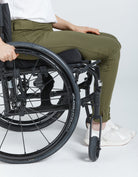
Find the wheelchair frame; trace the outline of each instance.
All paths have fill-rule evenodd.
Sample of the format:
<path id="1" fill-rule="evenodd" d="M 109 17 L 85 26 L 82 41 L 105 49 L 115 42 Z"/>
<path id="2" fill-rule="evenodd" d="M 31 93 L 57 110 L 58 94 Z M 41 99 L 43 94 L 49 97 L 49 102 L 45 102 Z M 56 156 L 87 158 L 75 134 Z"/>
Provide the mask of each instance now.
<path id="1" fill-rule="evenodd" d="M 6 129 L 17 132 L 21 132 L 24 141 L 23 132 L 33 132 L 39 129 L 40 133 L 42 129 L 47 127 L 56 121 L 60 119 L 59 116 L 61 116 L 65 110 L 68 110 L 68 115 L 65 123 L 66 127 L 65 133 L 62 129 L 58 136 L 59 142 L 54 146 L 55 140 L 48 144 L 48 148 L 52 143 L 50 150 L 46 150 L 47 148 L 46 146 L 42 154 L 42 149 L 38 152 L 36 157 L 33 152 L 31 154 L 26 154 L 25 147 L 23 144 L 24 148 L 25 155 L 21 154 L 14 155 L 1 151 L 1 147 L 3 143 L 3 139 L 0 148 L 0 160 L 10 163 L 30 163 L 38 161 L 43 159 L 51 155 L 61 148 L 65 144 L 72 134 L 77 124 L 78 118 L 79 118 L 80 106 L 85 108 L 87 117 L 85 122 L 90 124 L 89 149 L 89 157 L 92 161 L 96 161 L 99 158 L 102 123 L 102 118 L 100 114 L 100 96 L 102 84 L 100 78 L 99 66 L 100 60 L 94 62 L 82 60 L 78 63 L 67 64 L 67 63 L 63 61 L 63 58 L 49 50 L 41 46 L 34 44 L 30 43 L 18 42 L 9 42 L 11 38 L 11 32 L 9 27 L 10 19 L 9 21 L 10 15 L 7 3 L 0 5 L 0 23 L 1 35 L 5 41 L 12 45 L 16 47 L 16 52 L 20 54 L 27 54 L 39 57 L 42 61 L 46 63 L 45 67 L 42 65 L 35 67 L 35 71 L 31 68 L 24 69 L 20 68 L 16 68 L 15 60 L 13 63 L 14 68 L 8 68 L 5 63 L 0 62 L 0 78 L 2 85 L 4 108 L 3 114 L 0 114 L 0 126 Z M 45 80 L 47 84 L 50 81 L 46 79 L 49 77 L 49 72 L 55 70 L 63 79 L 63 84 L 64 86 L 62 90 L 58 91 L 44 90 L 47 91 L 48 99 L 55 96 L 60 96 L 59 102 L 55 106 L 46 101 L 47 107 L 40 106 L 35 108 L 26 108 L 26 100 L 30 98 L 36 98 L 43 99 L 41 95 L 43 91 L 46 87 L 42 80 Z M 36 80 L 32 83 L 41 91 L 37 94 L 31 93 L 27 94 L 29 87 L 26 77 L 28 74 L 36 76 Z M 34 113 L 36 114 L 41 113 L 45 113 L 46 111 L 49 112 L 42 120 L 41 124 L 40 118 L 33 120 L 28 121 L 26 125 L 24 119 L 22 122 L 21 117 L 27 114 L 30 115 Z M 92 119 L 99 119 L 100 125 L 99 137 L 92 136 Z M 79 77 L 81 73 L 86 73 L 86 77 L 83 82 L 77 84 Z M 11 116 L 15 116 L 18 115 L 20 119 L 13 122 L 9 117 Z M 7 18 L 8 13 L 8 30 L 3 31 L 4 27 L 6 29 L 7 24 L 4 24 L 4 18 Z M 91 90 L 90 86 L 92 83 L 94 77 L 94 92 L 90 94 Z M 81 99 L 79 93 L 81 90 L 85 90 L 85 96 Z M 54 120 L 50 117 L 52 113 L 56 112 Z M 65 94 L 70 95 L 68 96 L 72 98 L 65 98 Z M 21 92 L 17 94 L 16 92 L 17 88 Z M 89 112 L 93 107 L 93 114 Z M 71 108 L 68 107 L 71 102 Z M 5 17 L 4 12 L 6 12 L 6 17 Z M 62 138 L 62 131 L 64 135 Z M 49 87 L 53 87 L 50 84 Z M 35 65 L 37 62 L 35 60 Z"/>

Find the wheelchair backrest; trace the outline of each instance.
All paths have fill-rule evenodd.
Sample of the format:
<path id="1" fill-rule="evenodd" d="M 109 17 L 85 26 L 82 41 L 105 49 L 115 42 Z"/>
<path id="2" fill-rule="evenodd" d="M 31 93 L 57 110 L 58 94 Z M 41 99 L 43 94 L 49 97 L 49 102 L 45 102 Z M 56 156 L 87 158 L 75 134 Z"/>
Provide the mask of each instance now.
<path id="1" fill-rule="evenodd" d="M 3 3 L 5 4 L 0 4 L 0 35 L 4 42 L 11 42 L 12 40 L 11 24 L 10 10 L 9 9 L 8 3 Z"/>

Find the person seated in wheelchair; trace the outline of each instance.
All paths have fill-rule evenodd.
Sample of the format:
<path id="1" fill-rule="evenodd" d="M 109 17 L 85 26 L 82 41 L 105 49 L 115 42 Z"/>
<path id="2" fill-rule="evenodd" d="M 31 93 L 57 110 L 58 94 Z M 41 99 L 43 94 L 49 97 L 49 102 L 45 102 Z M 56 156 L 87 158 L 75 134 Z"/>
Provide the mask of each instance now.
<path id="1" fill-rule="evenodd" d="M 8 3 L 10 8 L 12 20 L 12 41 L 19 41 L 35 43 L 45 47 L 49 49 L 57 54 L 66 50 L 75 48 L 79 50 L 84 60 L 101 60 L 100 67 L 100 72 L 102 83 L 103 83 L 100 101 L 100 112 L 102 116 L 103 120 L 102 127 L 102 135 L 101 142 L 102 146 L 118 146 L 126 144 L 135 136 L 135 132 L 125 129 L 115 124 L 111 121 L 110 112 L 110 105 L 115 82 L 120 58 L 120 52 L 121 46 L 117 38 L 111 34 L 100 32 L 98 29 L 89 27 L 75 25 L 61 18 L 54 14 L 50 0 L 40 0 L 38 1 L 28 0 L 26 4 L 25 0 L 20 1 L 18 0 L 9 1 L 11 0 L 4 0 L 0 2 L 1 3 Z M 4 43 L 0 38 L 0 59 L 2 62 L 15 60 L 20 54 L 15 53 L 15 48 L 11 45 Z M 99 122 L 95 120 L 92 126 L 94 136 L 99 134 Z M 85 143 L 88 144 L 89 135 L 90 127 L 88 123 L 87 130 L 85 139 Z M 59 29 L 61 31 L 54 31 L 53 28 Z"/>

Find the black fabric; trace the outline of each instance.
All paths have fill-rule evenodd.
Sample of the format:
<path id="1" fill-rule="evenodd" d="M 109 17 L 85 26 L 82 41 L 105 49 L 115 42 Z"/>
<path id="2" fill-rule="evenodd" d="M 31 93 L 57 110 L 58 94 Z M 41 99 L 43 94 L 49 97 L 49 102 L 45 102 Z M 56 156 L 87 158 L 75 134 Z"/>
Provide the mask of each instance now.
<path id="1" fill-rule="evenodd" d="M 4 36 L 3 31 L 3 25 L 4 27 L 3 20 L 3 15 L 2 8 L 2 4 L 0 4 L 0 37 L 3 39 L 4 38 L 3 34 Z"/>
<path id="2" fill-rule="evenodd" d="M 48 77 L 44 77 L 46 76 L 42 75 L 43 84 L 46 86 L 42 89 L 41 94 L 41 106 L 51 105 L 49 104 L 51 104 L 50 99 L 50 93 L 54 85 L 54 81 L 51 75 L 49 74 L 48 73 Z"/>
<path id="3" fill-rule="evenodd" d="M 62 52 L 58 54 L 67 64 L 71 64 L 80 63 L 82 62 L 82 57 L 78 49 L 69 49 L 71 50 L 67 50 Z"/>
<path id="4" fill-rule="evenodd" d="M 3 4 L 0 4 L 0 35 L 3 40 L 3 41 L 7 42 L 11 42 L 12 40 L 11 24 L 11 20 L 9 7 L 7 3 Z"/>

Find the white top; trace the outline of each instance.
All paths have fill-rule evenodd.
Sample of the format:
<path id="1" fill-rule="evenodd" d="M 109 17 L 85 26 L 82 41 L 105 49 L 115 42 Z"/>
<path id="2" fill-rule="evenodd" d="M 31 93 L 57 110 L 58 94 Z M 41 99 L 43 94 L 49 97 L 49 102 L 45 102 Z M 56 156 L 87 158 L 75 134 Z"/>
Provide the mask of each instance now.
<path id="1" fill-rule="evenodd" d="M 17 19 L 26 19 L 37 22 L 44 23 L 52 23 L 57 22 L 56 17 L 53 10 L 51 2 L 51 0 L 0 0 L 0 3 L 8 3 L 10 8 L 11 16 L 11 18 L 12 20 Z"/>

